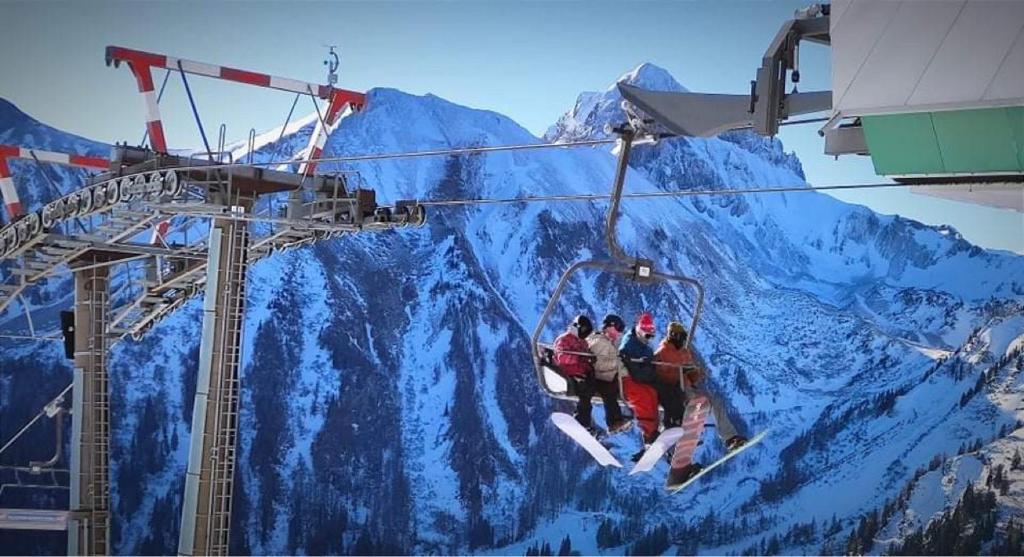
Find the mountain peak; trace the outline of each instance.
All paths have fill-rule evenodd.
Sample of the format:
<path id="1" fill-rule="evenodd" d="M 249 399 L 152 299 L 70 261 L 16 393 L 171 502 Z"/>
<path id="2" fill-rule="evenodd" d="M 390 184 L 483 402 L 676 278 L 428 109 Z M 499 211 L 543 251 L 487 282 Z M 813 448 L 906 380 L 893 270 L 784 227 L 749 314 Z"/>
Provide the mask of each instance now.
<path id="1" fill-rule="evenodd" d="M 58 130 L 37 120 L 6 99 L 0 97 L 0 144 L 8 144 L 31 148 L 51 150 L 64 153 L 70 153 L 89 154 L 99 156 L 109 156 L 110 149 L 107 145 L 75 135 Z"/>
<path id="2" fill-rule="evenodd" d="M 644 62 L 632 70 L 624 74 L 618 79 L 616 83 L 625 83 L 650 90 L 680 92 L 688 92 L 671 74 L 668 70 L 649 62 Z M 615 88 L 615 83 L 608 89 L 610 90 Z"/>
<path id="3" fill-rule="evenodd" d="M 666 69 L 649 62 L 644 62 L 624 74 L 603 92 L 585 92 L 580 94 L 574 107 L 546 131 L 544 138 L 549 141 L 569 141 L 587 139 L 604 138 L 608 136 L 603 130 L 605 124 L 622 122 L 623 117 L 621 107 L 622 98 L 616 86 L 617 83 L 623 82 L 646 89 L 659 91 L 688 92 Z"/>
<path id="4" fill-rule="evenodd" d="M 23 125 L 29 122 L 35 122 L 32 118 L 26 114 L 13 103 L 4 98 L 0 97 L 0 122 L 4 128 L 14 127 L 16 125 Z"/>

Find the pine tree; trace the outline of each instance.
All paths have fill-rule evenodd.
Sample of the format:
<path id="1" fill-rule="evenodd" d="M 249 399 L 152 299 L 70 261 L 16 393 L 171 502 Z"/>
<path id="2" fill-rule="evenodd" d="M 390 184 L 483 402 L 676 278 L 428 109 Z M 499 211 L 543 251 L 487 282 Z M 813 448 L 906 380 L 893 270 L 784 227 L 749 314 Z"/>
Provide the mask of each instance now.
<path id="1" fill-rule="evenodd" d="M 623 544 L 622 535 L 619 528 L 615 527 L 612 521 L 606 518 L 600 523 L 596 536 L 598 547 L 602 549 L 619 546 Z"/>
<path id="2" fill-rule="evenodd" d="M 559 548 L 558 555 L 560 557 L 566 557 L 570 555 L 572 551 L 572 547 L 571 540 L 568 534 L 567 534 L 561 543 Z"/>

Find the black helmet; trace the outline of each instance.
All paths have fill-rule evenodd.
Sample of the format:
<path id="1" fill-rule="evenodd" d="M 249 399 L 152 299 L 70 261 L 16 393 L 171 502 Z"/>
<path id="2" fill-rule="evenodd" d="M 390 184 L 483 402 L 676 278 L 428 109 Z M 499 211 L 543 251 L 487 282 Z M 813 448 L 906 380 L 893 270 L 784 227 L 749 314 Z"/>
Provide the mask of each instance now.
<path id="1" fill-rule="evenodd" d="M 583 339 L 590 335 L 593 331 L 593 325 L 590 319 L 586 315 L 580 314 L 575 317 L 572 323 L 572 326 L 576 331 L 578 337 Z"/>
<path id="2" fill-rule="evenodd" d="M 681 323 L 673 321 L 668 324 L 667 332 L 667 336 L 670 342 L 672 342 L 677 348 L 681 348 L 683 344 L 685 344 L 688 334 L 685 328 Z"/>
<path id="3" fill-rule="evenodd" d="M 607 314 L 604 318 L 602 322 L 602 329 L 609 327 L 613 327 L 621 334 L 625 329 L 625 324 L 623 320 L 620 316 L 613 314 Z"/>

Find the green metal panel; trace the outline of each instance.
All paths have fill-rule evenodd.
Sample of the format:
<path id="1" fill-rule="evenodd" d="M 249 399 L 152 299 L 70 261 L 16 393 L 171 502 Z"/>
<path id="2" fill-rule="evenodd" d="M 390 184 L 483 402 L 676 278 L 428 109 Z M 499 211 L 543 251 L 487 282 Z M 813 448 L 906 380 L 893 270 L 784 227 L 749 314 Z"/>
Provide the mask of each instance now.
<path id="1" fill-rule="evenodd" d="M 1024 107 L 1007 108 L 1007 119 L 1014 141 L 1018 164 L 1018 168 L 1024 170 Z"/>
<path id="2" fill-rule="evenodd" d="M 880 175 L 921 174 L 932 174 L 944 172 L 944 165 L 930 114 L 926 113 L 914 113 L 880 116 L 866 116 L 861 119 L 866 140 L 876 172 Z"/>
<path id="3" fill-rule="evenodd" d="M 862 118 L 865 136 L 877 174 L 882 175 L 979 174 L 1024 173 L 1024 107 L 1008 107 L 939 112 L 867 116 Z"/>
<path id="4" fill-rule="evenodd" d="M 953 173 L 1013 172 L 1020 170 L 1016 144 L 1009 121 L 1009 116 L 1012 111 L 1020 111 L 1020 108 L 996 108 L 992 109 L 938 112 L 931 115 L 946 172 Z"/>

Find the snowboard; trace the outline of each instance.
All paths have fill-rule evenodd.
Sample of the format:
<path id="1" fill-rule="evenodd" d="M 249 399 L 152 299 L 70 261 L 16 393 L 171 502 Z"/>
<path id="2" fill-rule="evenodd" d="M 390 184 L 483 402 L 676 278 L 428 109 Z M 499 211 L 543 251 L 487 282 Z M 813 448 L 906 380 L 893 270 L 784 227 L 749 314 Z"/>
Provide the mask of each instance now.
<path id="1" fill-rule="evenodd" d="M 694 454 L 703 434 L 707 417 L 710 411 L 710 402 L 704 395 L 691 395 L 687 402 L 681 427 L 684 432 L 676 443 L 674 452 L 671 461 L 671 468 L 683 468 L 692 462 Z"/>
<path id="2" fill-rule="evenodd" d="M 684 430 L 680 427 L 673 427 L 663 431 L 643 454 L 629 473 L 631 475 L 648 472 L 656 465 L 658 461 L 666 452 L 671 447 L 683 436 Z"/>
<path id="3" fill-rule="evenodd" d="M 768 434 L 769 430 L 765 430 L 752 437 L 745 445 L 733 451 L 726 454 L 700 471 L 686 482 L 677 487 L 668 489 L 672 493 L 679 492 L 697 480 L 705 474 L 760 442 Z"/>
<path id="4" fill-rule="evenodd" d="M 592 435 L 572 416 L 568 414 L 555 412 L 551 417 L 552 422 L 592 456 L 603 467 L 612 466 L 621 468 L 622 464 L 616 459 L 614 455 Z"/>

